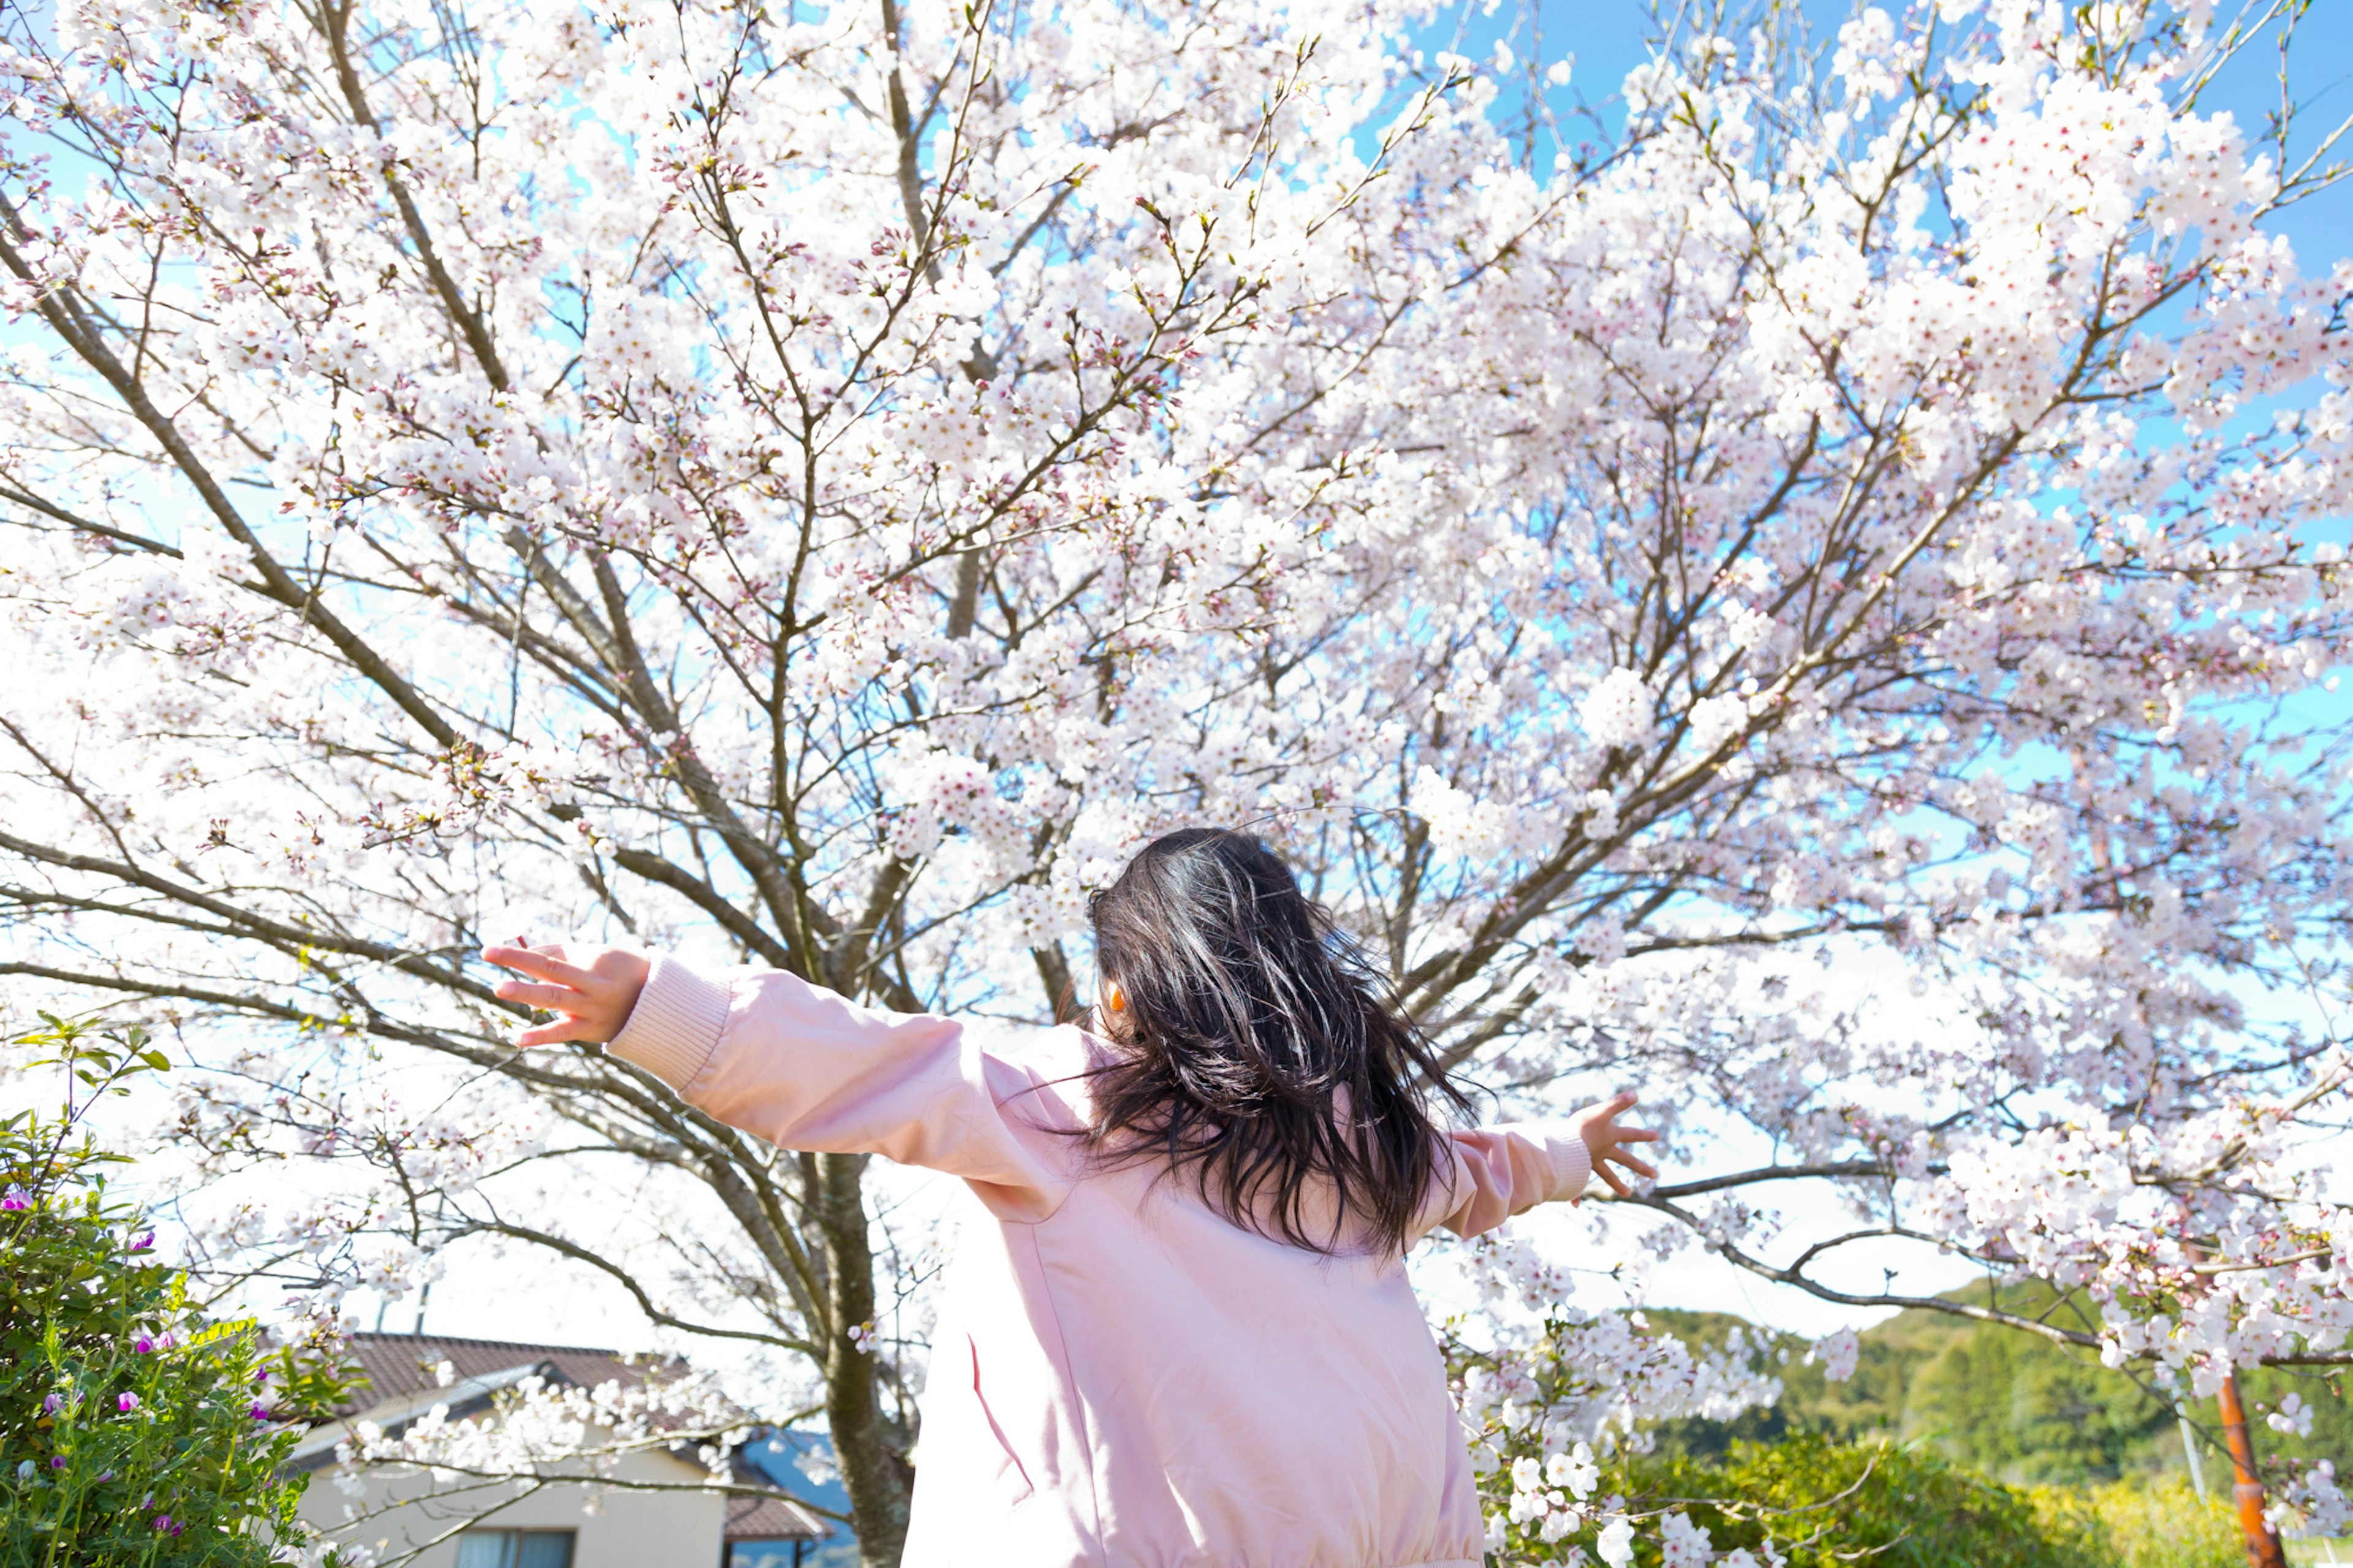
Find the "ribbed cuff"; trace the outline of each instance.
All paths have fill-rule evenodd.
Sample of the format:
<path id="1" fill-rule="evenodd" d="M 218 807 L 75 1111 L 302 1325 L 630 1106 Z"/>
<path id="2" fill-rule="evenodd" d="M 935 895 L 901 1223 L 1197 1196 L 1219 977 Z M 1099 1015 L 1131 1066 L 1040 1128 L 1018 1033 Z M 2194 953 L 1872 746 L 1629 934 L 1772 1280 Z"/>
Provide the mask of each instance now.
<path id="1" fill-rule="evenodd" d="M 1591 1174 L 1590 1153 L 1581 1136 L 1573 1125 L 1557 1130 L 1547 1130 L 1546 1141 L 1554 1175 L 1554 1189 L 1551 1196 L 1554 1201 L 1574 1198 L 1582 1192 Z"/>
<path id="2" fill-rule="evenodd" d="M 650 1070 L 676 1090 L 681 1090 L 701 1071 L 715 1048 L 728 1016 L 732 995 L 725 984 L 706 978 L 673 957 L 654 957 L 648 979 L 623 1029 L 605 1047 L 607 1054 Z"/>

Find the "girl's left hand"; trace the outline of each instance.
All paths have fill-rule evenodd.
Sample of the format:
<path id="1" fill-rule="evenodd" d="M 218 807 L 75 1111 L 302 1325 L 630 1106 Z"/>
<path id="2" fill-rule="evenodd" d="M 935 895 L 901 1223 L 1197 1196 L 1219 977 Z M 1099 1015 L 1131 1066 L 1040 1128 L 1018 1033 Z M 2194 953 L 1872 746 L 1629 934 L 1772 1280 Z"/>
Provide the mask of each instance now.
<path id="1" fill-rule="evenodd" d="M 481 955 L 486 962 L 518 971 L 537 984 L 511 979 L 499 984 L 497 996 L 557 1014 L 557 1020 L 526 1028 L 514 1042 L 522 1047 L 571 1041 L 607 1042 L 614 1038 L 627 1023 L 649 972 L 649 961 L 641 954 L 620 949 L 597 949 L 582 963 L 569 962 L 563 944 L 545 944 L 535 947 L 516 944 L 485 947 Z"/>
<path id="2" fill-rule="evenodd" d="M 1638 1101 L 1633 1092 L 1622 1092 L 1605 1101 L 1583 1110 L 1575 1119 L 1580 1136 L 1588 1148 L 1591 1169 L 1619 1197 L 1631 1196 L 1628 1183 L 1608 1166 L 1612 1162 L 1641 1176 L 1655 1180 L 1657 1173 L 1655 1168 L 1622 1147 L 1628 1142 L 1658 1141 L 1662 1135 L 1655 1131 L 1618 1125 L 1616 1118 Z"/>

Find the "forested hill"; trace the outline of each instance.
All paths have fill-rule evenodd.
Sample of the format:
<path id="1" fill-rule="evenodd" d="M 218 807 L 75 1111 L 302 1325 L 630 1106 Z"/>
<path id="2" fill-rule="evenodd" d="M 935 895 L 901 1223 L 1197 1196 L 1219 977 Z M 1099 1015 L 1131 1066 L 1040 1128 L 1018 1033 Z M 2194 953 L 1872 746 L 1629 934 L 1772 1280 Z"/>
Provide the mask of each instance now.
<path id="1" fill-rule="evenodd" d="M 2125 1374 L 2102 1366 L 2095 1354 L 2012 1330 L 1915 1308 L 1864 1331 L 1855 1374 L 1837 1385 L 1804 1362 L 1804 1341 L 1788 1336 L 1776 1342 L 1789 1357 L 1777 1370 L 1787 1389 L 1780 1405 L 1727 1423 L 1683 1421 L 1661 1429 L 1662 1448 L 1708 1455 L 1736 1438 L 1768 1438 L 1804 1429 L 1847 1438 L 1880 1435 L 1926 1443 L 1947 1458 L 2011 1482 L 2068 1482 L 2158 1473 L 2186 1474 L 2180 1427 L 2171 1408 Z M 2353 1465 L 2353 1380 L 2301 1369 L 2265 1368 L 2241 1374 L 2259 1457 L 2330 1458 L 2344 1475 Z M 1999 1304 L 2070 1328 L 2093 1326 L 2075 1302 L 2056 1300 L 2046 1287 L 2002 1288 Z M 1757 1331 L 1732 1314 L 1652 1310 L 1646 1314 L 1654 1325 L 1708 1342 L 1718 1342 L 1733 1326 Z M 2300 1439 L 2272 1429 L 2263 1420 L 2292 1392 L 2314 1410 L 2310 1436 Z M 2188 1399 L 2190 1419 L 2220 1436 L 2213 1401 Z M 2205 1462 L 2209 1488 L 2228 1487 L 2223 1459 L 2210 1447 Z M 1980 1285 L 1950 1299 L 1987 1302 L 1991 1290 Z"/>

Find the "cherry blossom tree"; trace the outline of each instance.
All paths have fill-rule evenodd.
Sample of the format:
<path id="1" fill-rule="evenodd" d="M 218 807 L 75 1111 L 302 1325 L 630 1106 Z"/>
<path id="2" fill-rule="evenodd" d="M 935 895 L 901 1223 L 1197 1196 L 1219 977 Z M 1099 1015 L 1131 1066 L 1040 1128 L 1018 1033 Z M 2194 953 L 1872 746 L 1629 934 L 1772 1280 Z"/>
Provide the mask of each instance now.
<path id="1" fill-rule="evenodd" d="M 196 1068 L 165 1135 L 189 1160 L 195 1243 L 216 1269 L 294 1284 L 318 1310 L 420 1289 L 459 1242 L 533 1247 L 607 1280 L 683 1344 L 759 1353 L 772 1416 L 823 1415 L 872 1563 L 894 1562 L 909 1488 L 923 1252 L 865 1161 L 776 1151 L 706 1120 L 595 1050 L 520 1056 L 475 948 L 516 934 L 665 946 L 791 970 L 878 1004 L 1044 1022 L 1083 1001 L 1083 894 L 1150 833 L 1207 819 L 1266 832 L 1367 944 L 1460 1071 L 1535 1104 L 1613 1079 L 1672 1109 L 1681 1170 L 1588 1218 L 1598 1246 L 1694 1247 L 1832 1303 L 1991 1315 L 2210 1395 L 2237 1364 L 2343 1363 L 2353 1320 L 2353 1215 L 2312 1153 L 2346 1106 L 2346 744 L 2328 694 L 2348 643 L 2348 266 L 2295 257 L 2272 219 L 2335 176 L 2330 138 L 2211 111 L 2215 73 L 2295 5 L 1968 0 L 1858 13 L 1819 54 L 1784 10 L 1692 21 L 1623 85 L 1623 124 L 1577 144 L 1546 112 L 1545 61 L 1421 55 L 1409 5 L 799 6 L 69 0 L 48 36 L 11 24 L 0 232 L 11 335 L 0 403 L 7 645 L 0 973 L 173 1024 Z M 2075 1327 L 1894 1289 L 1875 1263 L 1908 1246 L 2058 1283 L 2101 1314 Z M 1588 1335 L 1576 1419 L 1602 1424 L 1665 1378 L 1702 1407 L 1770 1394 L 1757 1376 Z M 1854 1216 L 1832 1230 L 1785 1226 L 1777 1196 L 1819 1189 Z M 2290 1500 L 2323 1523 L 2343 1510 L 2326 1473 Z M 253 1172 L 301 1172 L 300 1200 L 254 1198 Z"/>

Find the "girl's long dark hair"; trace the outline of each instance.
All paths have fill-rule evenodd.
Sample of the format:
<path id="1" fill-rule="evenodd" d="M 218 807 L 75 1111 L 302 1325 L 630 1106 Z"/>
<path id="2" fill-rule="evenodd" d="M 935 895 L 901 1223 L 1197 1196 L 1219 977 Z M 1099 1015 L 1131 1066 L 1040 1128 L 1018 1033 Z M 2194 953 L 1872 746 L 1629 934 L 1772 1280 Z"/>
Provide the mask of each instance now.
<path id="1" fill-rule="evenodd" d="M 1256 836 L 1219 829 L 1187 829 L 1153 840 L 1091 904 L 1099 973 L 1124 1005 L 1098 1010 L 1098 1028 L 1125 1049 L 1092 1078 L 1089 1145 L 1116 1162 L 1157 1156 L 1194 1180 L 1204 1200 L 1236 1223 L 1313 1251 L 1334 1252 L 1346 1239 L 1401 1252 L 1441 1153 L 1431 1101 L 1469 1109 L 1426 1038 L 1390 1000 L 1387 985 L 1322 908 L 1303 895 L 1286 865 Z M 1333 1202 L 1328 1231 L 1322 1218 L 1324 1199 Z"/>

